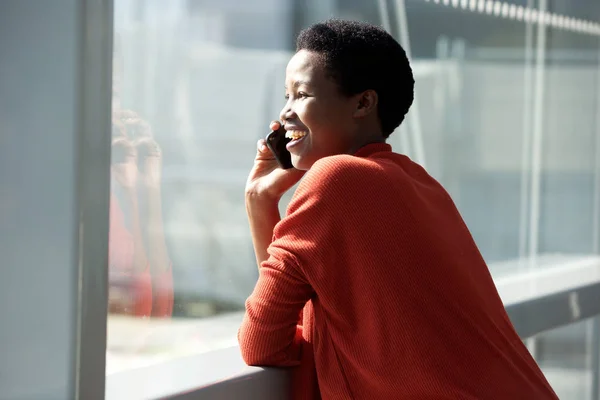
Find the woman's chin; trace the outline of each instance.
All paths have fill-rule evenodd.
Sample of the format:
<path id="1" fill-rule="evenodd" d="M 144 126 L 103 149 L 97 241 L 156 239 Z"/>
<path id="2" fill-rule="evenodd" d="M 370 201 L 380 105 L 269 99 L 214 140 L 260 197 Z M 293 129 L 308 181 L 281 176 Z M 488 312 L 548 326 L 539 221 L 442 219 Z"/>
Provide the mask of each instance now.
<path id="1" fill-rule="evenodd" d="M 301 170 L 309 170 L 312 165 L 314 161 L 311 162 L 309 158 L 305 156 L 297 155 L 292 154 L 291 161 L 292 159 L 292 164 L 296 169 Z"/>

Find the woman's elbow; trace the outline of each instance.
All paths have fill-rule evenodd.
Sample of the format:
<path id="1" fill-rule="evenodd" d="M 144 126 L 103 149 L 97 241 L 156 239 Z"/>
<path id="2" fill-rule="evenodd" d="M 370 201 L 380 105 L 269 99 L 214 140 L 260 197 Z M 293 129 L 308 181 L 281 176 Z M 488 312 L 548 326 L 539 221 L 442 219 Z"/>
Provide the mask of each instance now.
<path id="1" fill-rule="evenodd" d="M 287 346 L 282 350 L 272 350 L 275 348 L 282 348 L 274 343 L 264 341 L 265 338 L 258 335 L 248 335 L 244 329 L 240 329 L 238 336 L 239 345 L 242 358 L 247 365 L 251 366 L 274 367 L 289 367 L 299 365 L 299 357 L 292 355 L 297 352 L 293 344 Z"/>
<path id="2" fill-rule="evenodd" d="M 245 350 L 241 348 L 242 359 L 243 359 L 245 364 L 249 366 L 266 367 L 270 366 L 266 357 L 262 357 L 261 355 Z"/>
<path id="3" fill-rule="evenodd" d="M 238 336 L 238 340 L 240 348 L 240 352 L 243 360 L 248 366 L 275 366 L 272 361 L 272 355 L 267 353 L 265 350 L 265 346 L 260 344 L 258 340 L 254 340 L 246 335 L 245 336 L 241 330 Z"/>
<path id="4" fill-rule="evenodd" d="M 299 361 L 293 361 L 286 357 L 281 357 L 274 354 L 260 353 L 262 352 L 252 351 L 252 349 L 244 348 L 240 346 L 243 361 L 249 366 L 262 367 L 291 367 L 299 365 Z"/>

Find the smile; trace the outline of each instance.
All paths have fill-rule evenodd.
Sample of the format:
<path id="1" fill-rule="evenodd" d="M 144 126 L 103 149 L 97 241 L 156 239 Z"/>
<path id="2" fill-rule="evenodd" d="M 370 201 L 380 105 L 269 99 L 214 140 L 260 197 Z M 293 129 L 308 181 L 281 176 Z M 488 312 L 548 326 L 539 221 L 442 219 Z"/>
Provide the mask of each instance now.
<path id="1" fill-rule="evenodd" d="M 291 131 L 287 131 L 285 136 L 293 140 L 297 140 L 307 135 L 307 131 L 289 130 Z"/>
<path id="2" fill-rule="evenodd" d="M 308 136 L 308 132 L 304 131 L 298 131 L 292 130 L 286 132 L 286 137 L 292 139 L 286 146 L 287 149 L 290 150 L 297 146 L 299 144 Z"/>

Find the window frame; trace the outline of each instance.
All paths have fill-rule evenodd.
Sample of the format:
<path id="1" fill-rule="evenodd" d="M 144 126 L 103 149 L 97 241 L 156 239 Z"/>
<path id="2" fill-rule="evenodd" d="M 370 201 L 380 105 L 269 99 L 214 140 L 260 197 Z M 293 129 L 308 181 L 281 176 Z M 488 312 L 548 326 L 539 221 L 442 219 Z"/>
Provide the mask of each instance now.
<path id="1" fill-rule="evenodd" d="M 80 100 L 76 111 L 79 133 L 76 144 L 77 176 L 78 237 L 73 239 L 77 242 L 78 254 L 76 269 L 77 288 L 75 362 L 74 378 L 76 399 L 104 399 L 105 394 L 108 286 L 108 247 L 111 141 L 112 68 L 113 47 L 113 0 L 82 0 L 74 3 L 78 17 L 78 72 L 77 77 L 79 90 L 77 94 Z"/>

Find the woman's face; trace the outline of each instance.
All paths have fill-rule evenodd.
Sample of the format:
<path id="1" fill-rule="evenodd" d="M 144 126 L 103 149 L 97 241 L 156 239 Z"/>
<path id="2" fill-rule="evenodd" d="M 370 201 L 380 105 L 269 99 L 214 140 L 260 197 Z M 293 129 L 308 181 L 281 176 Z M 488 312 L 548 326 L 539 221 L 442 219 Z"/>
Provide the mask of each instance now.
<path id="1" fill-rule="evenodd" d="M 356 128 L 354 114 L 356 110 L 357 100 L 354 96 L 348 97 L 341 94 L 337 84 L 327 77 L 325 69 L 317 53 L 301 50 L 290 60 L 286 70 L 286 94 L 287 102 L 281 112 L 280 117 L 285 126 L 288 136 L 293 138 L 288 147 L 292 157 L 292 163 L 298 169 L 307 170 L 319 159 L 327 156 L 352 152 L 355 146 L 356 138 Z"/>

